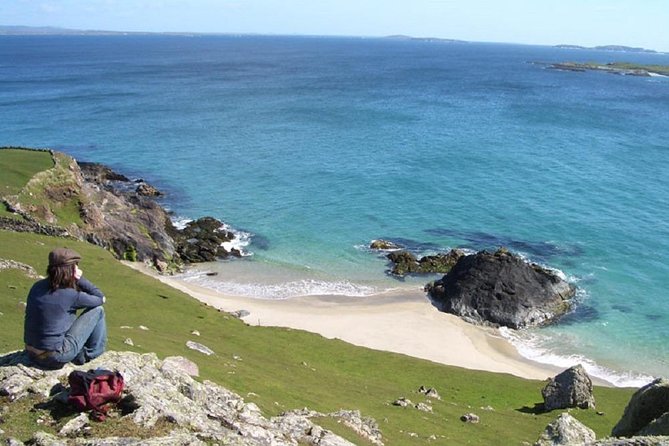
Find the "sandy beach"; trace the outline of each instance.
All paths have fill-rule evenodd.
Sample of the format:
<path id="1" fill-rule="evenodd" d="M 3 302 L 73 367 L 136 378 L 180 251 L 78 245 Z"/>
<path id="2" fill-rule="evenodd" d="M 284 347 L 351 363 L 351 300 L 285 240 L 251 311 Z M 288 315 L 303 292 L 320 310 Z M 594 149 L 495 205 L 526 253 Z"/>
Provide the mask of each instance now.
<path id="1" fill-rule="evenodd" d="M 248 298 L 224 295 L 216 291 L 172 277 L 159 275 L 149 268 L 139 264 L 125 263 L 129 266 L 153 277 L 209 305 L 227 312 L 247 310 L 250 314 L 242 319 L 252 325 L 285 327 L 317 333 L 327 338 L 337 338 L 353 344 L 379 350 L 395 352 L 440 363 L 472 369 L 506 373 L 525 378 L 543 380 L 561 371 L 554 367 L 530 361 L 520 356 L 512 345 L 500 336 L 495 330 L 471 325 L 452 315 L 440 312 L 434 307 L 420 290 L 379 296 L 346 298 L 339 296 L 312 296 L 278 300 Z"/>

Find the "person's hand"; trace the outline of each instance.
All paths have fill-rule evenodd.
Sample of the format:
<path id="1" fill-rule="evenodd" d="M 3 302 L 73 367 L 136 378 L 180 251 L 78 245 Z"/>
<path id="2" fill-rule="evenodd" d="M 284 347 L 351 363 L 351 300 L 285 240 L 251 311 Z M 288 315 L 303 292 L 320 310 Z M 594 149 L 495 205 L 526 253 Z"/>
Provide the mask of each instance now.
<path id="1" fill-rule="evenodd" d="M 82 277 L 83 273 L 81 269 L 77 266 L 79 265 L 75 265 L 75 269 L 74 276 L 76 280 L 78 280 Z"/>

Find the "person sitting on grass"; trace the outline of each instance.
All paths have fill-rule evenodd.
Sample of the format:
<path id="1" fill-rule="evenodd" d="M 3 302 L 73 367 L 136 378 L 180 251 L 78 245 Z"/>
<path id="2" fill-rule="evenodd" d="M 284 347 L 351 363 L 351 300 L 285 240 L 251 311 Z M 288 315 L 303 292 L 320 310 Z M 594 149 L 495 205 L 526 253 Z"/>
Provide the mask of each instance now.
<path id="1" fill-rule="evenodd" d="M 32 361 L 42 368 L 59 369 L 69 362 L 81 365 L 95 358 L 104 352 L 107 337 L 104 307 L 105 296 L 96 286 L 82 276 L 82 272 L 78 265 L 81 257 L 77 252 L 66 248 L 58 248 L 49 253 L 47 273 L 48 277 L 35 283 L 29 291 L 25 313 L 24 330 L 25 349 Z M 81 309 L 85 310 L 77 318 L 77 311 Z"/>

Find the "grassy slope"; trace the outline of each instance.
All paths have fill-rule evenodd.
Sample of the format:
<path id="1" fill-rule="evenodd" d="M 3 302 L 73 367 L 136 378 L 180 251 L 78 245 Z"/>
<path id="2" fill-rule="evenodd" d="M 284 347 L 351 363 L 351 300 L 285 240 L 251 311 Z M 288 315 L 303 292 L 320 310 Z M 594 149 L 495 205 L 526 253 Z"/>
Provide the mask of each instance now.
<path id="1" fill-rule="evenodd" d="M 54 247 L 69 246 L 83 254 L 82 270 L 108 295 L 109 349 L 156 353 L 160 356 L 181 355 L 197 362 L 203 379 L 210 379 L 227 387 L 259 405 L 268 416 L 285 410 L 304 406 L 328 413 L 342 408 L 359 410 L 377 420 L 388 445 L 408 445 L 435 444 L 427 438 L 435 434 L 439 444 L 519 444 L 524 441 L 534 442 L 544 427 L 558 415 L 559 411 L 546 414 L 536 412 L 533 407 L 542 401 L 540 391 L 545 383 L 521 379 L 507 375 L 465 370 L 391 353 L 375 351 L 297 330 L 249 326 L 151 278 L 126 267 L 113 259 L 108 252 L 87 244 L 49 237 L 0 231 L 0 258 L 12 259 L 31 265 L 39 272 L 45 271 L 47 254 Z M 33 280 L 14 270 L 3 270 L 0 276 L 0 353 L 22 348 L 22 310 L 21 305 Z M 572 414 L 596 431 L 599 436 L 608 435 L 633 391 L 629 389 L 596 388 L 595 394 L 599 416 L 592 410 L 571 410 Z M 403 395 L 416 403 L 426 400 L 415 391 L 422 385 L 437 388 L 443 400 L 433 402 L 433 413 L 392 406 L 391 402 Z M 184 344 L 189 340 L 199 341 L 217 353 L 209 357 L 188 349 Z M 481 418 L 481 424 L 469 425 L 458 420 L 466 412 L 476 412 Z M 134 348 L 122 342 L 129 337 L 134 341 Z M 348 432 L 347 436 L 358 444 L 365 444 L 354 438 Z M 11 433 L 11 425 L 4 424 L 2 428 Z M 192 330 L 199 330 L 201 337 L 191 335 Z M 138 329 L 139 324 L 147 326 L 148 331 Z M 488 405 L 495 410 L 481 410 Z"/>
<path id="2" fill-rule="evenodd" d="M 20 203 L 33 207 L 31 214 L 43 222 L 54 223 L 64 227 L 70 224 L 81 224 L 81 219 L 79 213 L 80 204 L 78 195 L 72 195 L 71 191 L 78 190 L 69 170 L 69 157 L 56 152 L 56 158 L 60 162 L 55 166 L 50 153 L 46 151 L 41 151 L 9 149 L 0 149 L 0 172 L 8 172 L 7 179 L 0 180 L 0 196 L 17 196 Z M 46 216 L 52 214 L 56 221 L 49 222 Z M 2 215 L 8 216 L 5 209 Z"/>

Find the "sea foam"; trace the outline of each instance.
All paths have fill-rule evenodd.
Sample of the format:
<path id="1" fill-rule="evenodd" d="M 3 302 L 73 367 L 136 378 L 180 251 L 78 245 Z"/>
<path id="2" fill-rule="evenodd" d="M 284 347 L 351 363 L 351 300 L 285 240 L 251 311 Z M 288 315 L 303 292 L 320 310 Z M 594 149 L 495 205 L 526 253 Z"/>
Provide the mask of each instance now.
<path id="1" fill-rule="evenodd" d="M 385 292 L 387 290 L 380 290 L 375 287 L 357 284 L 347 281 L 326 281 L 311 279 L 305 279 L 272 284 L 254 283 L 242 283 L 211 278 L 205 274 L 198 273 L 190 275 L 186 274 L 181 277 L 184 281 L 195 283 L 200 286 L 228 295 L 261 299 L 283 300 L 295 297 L 312 296 L 334 296 L 363 297 L 375 295 Z"/>
<path id="2" fill-rule="evenodd" d="M 640 387 L 645 385 L 654 380 L 652 376 L 631 372 L 616 371 L 600 365 L 585 356 L 576 354 L 568 355 L 556 354 L 547 348 L 539 346 L 542 343 L 539 334 L 532 334 L 525 331 L 518 331 L 510 329 L 506 327 L 499 327 L 499 333 L 514 346 L 520 355 L 535 362 L 551 365 L 566 369 L 580 363 L 590 375 L 608 382 L 617 387 Z"/>

